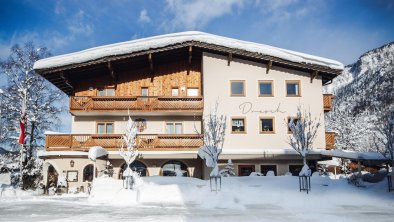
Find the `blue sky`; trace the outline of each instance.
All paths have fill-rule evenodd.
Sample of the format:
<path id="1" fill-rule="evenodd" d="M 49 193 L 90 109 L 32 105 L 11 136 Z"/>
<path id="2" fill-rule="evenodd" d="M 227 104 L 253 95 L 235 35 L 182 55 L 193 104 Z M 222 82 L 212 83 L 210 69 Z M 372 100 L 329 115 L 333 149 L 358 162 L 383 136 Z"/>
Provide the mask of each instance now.
<path id="1" fill-rule="evenodd" d="M 37 44 L 47 46 L 54 55 L 72 52 L 96 46 L 167 33 L 191 30 L 197 30 L 240 39 L 262 43 L 335 59 L 347 64 L 354 62 L 363 52 L 390 42 L 394 40 L 394 1 L 388 0 L 247 0 L 214 0 L 210 1 L 180 0 L 137 0 L 133 1 L 123 0 L 39 0 L 30 0 L 10 1 L 0 0 L 0 58 L 4 58 L 8 55 L 10 46 L 15 43 L 21 43 L 32 40 Z"/>
<path id="2" fill-rule="evenodd" d="M 39 46 L 47 46 L 54 55 L 68 53 L 92 47 L 139 38 L 175 32 L 196 30 L 275 46 L 338 60 L 346 65 L 355 62 L 362 53 L 390 42 L 394 41 L 394 1 L 390 0 L 209 0 L 205 1 L 189 0 L 77 0 L 18 0 L 12 1 L 0 0 L 0 59 L 6 58 L 9 53 L 9 49 L 13 44 L 33 41 Z M 70 116 L 66 114 L 63 118 L 64 125 L 60 131 L 69 131 Z M 6 80 L 0 79 L 0 85 Z"/>

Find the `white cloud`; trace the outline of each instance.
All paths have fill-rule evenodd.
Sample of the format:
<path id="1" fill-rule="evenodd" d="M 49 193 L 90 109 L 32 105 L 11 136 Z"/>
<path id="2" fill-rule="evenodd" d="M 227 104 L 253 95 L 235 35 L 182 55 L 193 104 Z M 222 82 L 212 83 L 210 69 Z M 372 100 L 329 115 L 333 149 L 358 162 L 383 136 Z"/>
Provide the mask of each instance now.
<path id="1" fill-rule="evenodd" d="M 268 0 L 257 0 L 254 5 L 259 8 L 264 17 L 265 22 L 277 25 L 279 21 L 280 22 L 284 22 L 293 19 L 298 19 L 303 17 L 311 13 L 317 12 L 317 9 L 321 10 L 324 6 L 325 2 L 321 0 L 305 0 L 301 1 L 297 0 L 274 0 L 276 1 Z"/>
<path id="2" fill-rule="evenodd" d="M 189 30 L 198 29 L 203 27 L 213 20 L 217 18 L 227 14 L 231 14 L 235 8 L 241 8 L 244 4 L 245 0 L 213 0 L 209 1 L 191 0 L 166 0 L 165 13 L 171 18 L 164 21 L 160 26 L 168 32 L 178 30 Z"/>
<path id="3" fill-rule="evenodd" d="M 151 20 L 151 18 L 150 18 L 146 9 L 144 9 L 140 11 L 140 13 L 138 21 L 141 23 L 149 23 Z"/>
<path id="4" fill-rule="evenodd" d="M 68 27 L 67 27 L 71 34 L 72 35 L 81 34 L 87 36 L 93 35 L 94 31 L 93 25 L 88 22 L 87 17 L 88 17 L 83 10 L 79 10 L 72 18 L 68 23 Z"/>

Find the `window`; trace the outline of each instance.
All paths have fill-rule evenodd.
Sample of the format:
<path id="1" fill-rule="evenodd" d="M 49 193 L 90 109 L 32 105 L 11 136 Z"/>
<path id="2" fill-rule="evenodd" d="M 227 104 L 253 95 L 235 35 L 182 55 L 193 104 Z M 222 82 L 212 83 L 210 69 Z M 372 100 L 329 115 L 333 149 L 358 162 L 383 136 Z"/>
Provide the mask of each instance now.
<path id="1" fill-rule="evenodd" d="M 272 117 L 262 117 L 264 118 L 260 118 L 260 133 L 275 133 L 275 129 L 274 118 Z"/>
<path id="2" fill-rule="evenodd" d="M 94 168 L 93 164 L 90 164 L 86 166 L 85 167 L 83 171 L 83 182 L 92 182 L 93 180 Z"/>
<path id="3" fill-rule="evenodd" d="M 100 123 L 97 123 L 97 133 L 100 134 L 113 134 L 114 132 L 114 123 L 111 123 L 104 122 Z"/>
<path id="4" fill-rule="evenodd" d="M 147 168 L 145 164 L 139 161 L 135 160 L 130 165 L 131 170 L 133 170 L 135 172 L 139 173 L 140 176 L 146 176 L 147 174 Z M 119 179 L 124 179 L 123 175 L 125 170 L 127 169 L 127 165 L 125 162 L 121 167 L 119 175 Z"/>
<path id="5" fill-rule="evenodd" d="M 289 172 L 292 173 L 293 176 L 299 176 L 299 174 L 302 169 L 303 165 L 289 165 Z"/>
<path id="6" fill-rule="evenodd" d="M 187 88 L 187 96 L 199 96 L 198 88 Z"/>
<path id="7" fill-rule="evenodd" d="M 255 166 L 253 165 L 239 165 L 238 168 L 238 175 L 241 176 L 248 176 L 253 172 L 255 172 Z"/>
<path id="8" fill-rule="evenodd" d="M 245 118 L 232 118 L 231 121 L 231 127 L 232 127 L 231 129 L 232 133 L 246 133 L 246 123 Z"/>
<path id="9" fill-rule="evenodd" d="M 78 171 L 67 171 L 67 182 L 78 182 Z"/>
<path id="10" fill-rule="evenodd" d="M 162 175 L 165 176 L 182 176 L 186 177 L 188 176 L 188 172 L 187 167 L 185 164 L 180 161 L 176 160 L 172 160 L 170 161 L 169 161 L 162 166 Z"/>
<path id="11" fill-rule="evenodd" d="M 230 82 L 231 86 L 231 96 L 245 96 L 245 81 L 241 80 L 235 80 Z"/>
<path id="12" fill-rule="evenodd" d="M 166 134 L 182 134 L 183 130 L 183 124 L 179 122 L 167 122 L 166 125 L 166 130 L 165 128 Z"/>
<path id="13" fill-rule="evenodd" d="M 98 92 L 98 96 L 115 96 L 115 89 L 113 88 L 106 88 L 104 89 L 99 89 Z"/>
<path id="14" fill-rule="evenodd" d="M 292 119 L 294 120 L 294 124 L 298 124 L 297 123 L 299 119 L 295 117 L 288 117 L 287 122 L 288 129 L 288 133 L 291 133 L 291 130 L 289 126 Z"/>
<path id="15" fill-rule="evenodd" d="M 179 96 L 179 89 L 177 88 L 172 88 L 171 93 L 173 97 L 175 97 Z"/>
<path id="16" fill-rule="evenodd" d="M 145 96 L 143 97 L 149 96 L 149 92 L 148 87 L 142 87 L 141 90 L 141 96 Z"/>
<path id="17" fill-rule="evenodd" d="M 277 166 L 275 165 L 261 165 L 261 173 L 266 176 L 268 175 L 266 174 L 270 171 L 272 171 L 276 177 L 277 173 Z"/>
<path id="18" fill-rule="evenodd" d="M 300 81 L 296 80 L 292 80 L 290 81 L 286 81 L 286 84 L 287 96 L 301 96 L 300 83 Z"/>
<path id="19" fill-rule="evenodd" d="M 273 96 L 273 81 L 259 81 L 259 96 Z"/>

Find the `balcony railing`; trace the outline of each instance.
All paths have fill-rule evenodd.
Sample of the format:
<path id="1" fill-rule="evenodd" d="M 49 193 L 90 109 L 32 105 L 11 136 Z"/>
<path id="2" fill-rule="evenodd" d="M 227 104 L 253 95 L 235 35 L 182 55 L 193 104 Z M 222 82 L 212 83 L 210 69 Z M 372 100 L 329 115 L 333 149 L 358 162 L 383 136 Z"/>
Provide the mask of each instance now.
<path id="1" fill-rule="evenodd" d="M 334 132 L 325 132 L 326 148 L 328 150 L 335 149 L 335 139 L 336 133 Z"/>
<path id="2" fill-rule="evenodd" d="M 118 150 L 122 145 L 125 146 L 125 144 L 121 134 L 55 134 L 46 136 L 46 151 L 88 151 L 93 146 L 100 146 L 109 150 Z M 137 149 L 140 150 L 181 150 L 196 150 L 203 145 L 202 135 L 198 134 L 139 134 L 137 137 Z"/>
<path id="3" fill-rule="evenodd" d="M 325 112 L 333 110 L 332 109 L 332 101 L 334 97 L 334 95 L 330 94 L 323 94 L 323 98 L 324 110 Z"/>
<path id="4" fill-rule="evenodd" d="M 172 97 L 142 96 L 138 97 L 116 96 L 91 97 L 81 96 L 71 96 L 70 99 L 70 112 L 77 111 L 125 111 L 129 110 L 139 112 L 152 112 L 156 111 L 167 112 L 194 112 L 198 111 L 202 112 L 203 108 L 203 97 Z"/>

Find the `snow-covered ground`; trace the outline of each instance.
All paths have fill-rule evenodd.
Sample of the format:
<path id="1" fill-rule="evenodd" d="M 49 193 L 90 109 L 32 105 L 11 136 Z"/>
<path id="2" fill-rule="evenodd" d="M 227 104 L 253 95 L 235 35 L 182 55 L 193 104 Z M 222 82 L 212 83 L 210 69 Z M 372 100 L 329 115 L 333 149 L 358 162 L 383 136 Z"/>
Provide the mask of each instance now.
<path id="1" fill-rule="evenodd" d="M 104 178 L 96 180 L 91 197 L 70 195 L 50 197 L 46 196 L 25 196 L 17 198 L 1 198 L 0 203 L 0 221 L 145 221 L 307 221 L 394 221 L 394 192 L 387 193 L 387 180 L 377 184 L 364 183 L 365 187 L 355 187 L 347 183 L 346 179 L 333 180 L 327 177 L 312 177 L 312 191 L 308 194 L 298 191 L 298 177 L 284 176 L 276 177 L 234 177 L 222 179 L 222 190 L 218 193 L 210 192 L 209 182 L 193 178 L 171 177 L 149 177 L 143 178 L 143 182 L 134 191 L 128 190 L 123 190 L 121 181 Z"/>

